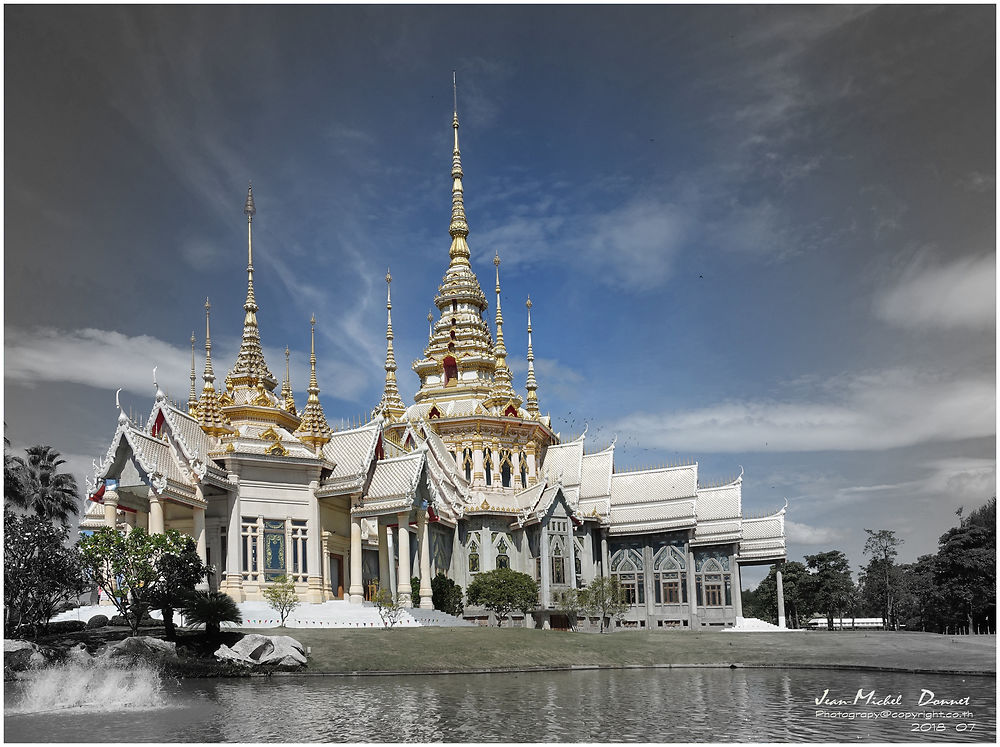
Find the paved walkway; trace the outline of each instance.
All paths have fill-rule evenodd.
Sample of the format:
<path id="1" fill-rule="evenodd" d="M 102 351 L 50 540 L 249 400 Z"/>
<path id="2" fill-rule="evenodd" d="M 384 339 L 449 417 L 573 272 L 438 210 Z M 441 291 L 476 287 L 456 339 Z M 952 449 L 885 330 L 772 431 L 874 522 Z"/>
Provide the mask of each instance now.
<path id="1" fill-rule="evenodd" d="M 384 628 L 383 623 L 375 605 L 367 602 L 357 606 L 341 599 L 318 604 L 301 604 L 290 613 L 284 625 L 289 628 L 332 629 L 337 628 Z M 397 626 L 402 627 L 472 627 L 473 624 L 436 610 L 410 609 L 403 612 Z M 241 628 L 272 628 L 279 625 L 280 619 L 275 611 L 266 602 L 252 601 L 239 604 L 242 618 Z M 91 605 L 77 608 L 57 615 L 52 621 L 77 620 L 87 621 L 95 615 L 102 614 L 110 618 L 118 613 L 114 607 Z M 160 610 L 152 610 L 150 614 L 157 619 L 161 618 Z M 179 613 L 175 613 L 175 621 L 181 622 Z M 223 627 L 232 626 L 224 622 Z"/>

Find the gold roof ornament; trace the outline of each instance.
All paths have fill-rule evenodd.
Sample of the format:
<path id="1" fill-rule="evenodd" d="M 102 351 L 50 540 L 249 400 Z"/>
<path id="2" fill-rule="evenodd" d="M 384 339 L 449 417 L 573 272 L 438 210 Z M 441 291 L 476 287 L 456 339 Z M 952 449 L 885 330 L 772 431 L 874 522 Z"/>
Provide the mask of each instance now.
<path id="1" fill-rule="evenodd" d="M 205 306 L 206 320 L 206 358 L 204 376 L 204 384 L 201 397 L 198 403 L 197 410 L 199 421 L 203 431 L 211 435 L 218 436 L 234 432 L 230 422 L 222 409 L 223 404 L 214 388 L 215 377 L 211 359 L 210 316 L 211 305 L 207 297 Z"/>
<path id="2" fill-rule="evenodd" d="M 244 329 L 240 350 L 236 362 L 227 379 L 227 385 L 230 381 L 235 389 L 242 387 L 254 388 L 259 380 L 271 393 L 277 385 L 277 381 L 268 368 L 263 355 L 256 314 L 258 310 L 254 294 L 252 244 L 252 221 L 256 213 L 251 184 L 248 188 L 247 198 L 243 212 L 247 216 L 248 236 L 248 284 L 246 301 L 244 305 L 245 314 Z"/>
<path id="3" fill-rule="evenodd" d="M 393 348 L 393 335 L 391 319 L 391 274 L 388 268 L 385 278 L 387 285 L 387 330 L 386 334 L 387 348 L 385 363 L 385 382 L 383 395 L 378 409 L 393 420 L 398 420 L 404 413 L 406 408 L 400 397 L 397 385 L 396 374 L 397 368 Z"/>
<path id="4" fill-rule="evenodd" d="M 315 338 L 315 315 L 311 319 L 311 350 L 310 361 L 311 369 L 307 403 L 302 414 L 302 419 L 294 434 L 298 439 L 310 445 L 318 451 L 325 443 L 329 442 L 332 436 L 332 431 L 327 422 L 319 398 L 319 389 L 316 371 Z"/>
<path id="5" fill-rule="evenodd" d="M 197 417 L 197 412 L 198 400 L 196 388 L 195 353 L 195 348 L 196 338 L 193 330 L 190 338 L 191 346 L 191 358 L 190 381 L 190 386 L 188 404 L 188 413 L 194 417 Z"/>
<path id="6" fill-rule="evenodd" d="M 286 373 L 281 392 L 285 410 L 297 416 L 297 411 L 295 405 L 294 396 L 290 382 L 290 365 L 289 367 L 290 352 L 289 347 L 286 345 L 285 355 L 286 359 Z"/>
<path id="7" fill-rule="evenodd" d="M 532 345 L 532 329 L 530 311 L 532 307 L 532 303 L 529 295 L 526 302 L 527 314 L 527 332 L 528 336 L 527 361 L 527 372 L 526 385 L 527 397 L 525 408 L 530 416 L 537 419 L 540 413 L 538 404 L 537 391 L 537 384 L 534 369 L 534 359 Z"/>
<path id="8" fill-rule="evenodd" d="M 496 360 L 493 382 L 488 403 L 491 406 L 502 406 L 505 401 L 516 402 L 515 411 L 522 401 L 513 388 L 512 383 L 512 374 L 506 363 L 506 350 L 503 338 L 503 322 L 501 304 L 501 289 L 499 275 L 499 268 L 501 261 L 497 252 L 494 259 L 496 271 L 496 339 L 494 347 L 494 353 Z"/>

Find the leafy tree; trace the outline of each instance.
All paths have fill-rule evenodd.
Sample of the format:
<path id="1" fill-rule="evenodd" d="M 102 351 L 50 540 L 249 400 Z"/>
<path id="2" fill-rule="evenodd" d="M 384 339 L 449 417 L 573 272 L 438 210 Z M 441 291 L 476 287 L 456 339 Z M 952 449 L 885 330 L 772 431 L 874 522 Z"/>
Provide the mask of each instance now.
<path id="1" fill-rule="evenodd" d="M 77 598 L 84 588 L 80 557 L 75 547 L 66 547 L 68 528 L 54 526 L 44 518 L 21 515 L 4 509 L 4 628 L 10 634 L 19 629 L 34 629 L 39 625 L 46 626 L 62 603 Z"/>
<path id="2" fill-rule="evenodd" d="M 45 520 L 57 522 L 66 527 L 70 526 L 70 517 L 78 515 L 80 511 L 79 492 L 75 479 L 71 473 L 60 472 L 58 468 L 67 462 L 59 458 L 60 454 L 49 446 L 35 445 L 26 450 L 27 458 L 11 457 L 9 464 L 5 454 L 5 485 L 10 472 L 12 483 L 9 491 L 5 486 L 5 501 L 34 513 Z"/>
<path id="3" fill-rule="evenodd" d="M 597 577 L 581 592 L 583 609 L 591 616 L 597 616 L 599 620 L 599 629 L 600 633 L 605 633 L 605 620 L 619 619 L 626 613 L 629 608 L 624 592 L 616 576 L 609 577 Z"/>
<path id="4" fill-rule="evenodd" d="M 800 616 L 810 614 L 809 589 L 811 577 L 804 564 L 791 560 L 780 565 L 786 620 L 788 627 L 801 628 Z M 760 582 L 755 590 L 744 592 L 744 616 L 757 618 L 774 624 L 778 623 L 776 571 L 780 568 L 776 565 L 771 567 L 767 576 Z"/>
<path id="5" fill-rule="evenodd" d="M 268 604 L 280 615 L 280 627 L 284 627 L 287 616 L 299 605 L 299 600 L 294 586 L 294 582 L 285 575 L 281 575 L 265 587 L 263 595 Z"/>
<path id="6" fill-rule="evenodd" d="M 872 608 L 879 609 L 885 630 L 898 629 L 896 608 L 901 577 L 900 571 L 895 561 L 898 554 L 897 547 L 903 543 L 903 539 L 897 538 L 894 531 L 885 529 L 873 530 L 865 528 L 868 537 L 863 552 L 870 560 L 863 570 L 864 576 L 863 584 L 864 600 Z"/>
<path id="7" fill-rule="evenodd" d="M 960 526 L 949 530 L 940 537 L 934 572 L 935 582 L 939 588 L 945 609 L 950 610 L 943 622 L 953 629 L 958 626 L 968 629 L 971 634 L 978 628 L 989 628 L 995 625 L 996 599 L 996 501 L 994 496 L 983 506 L 962 519 Z"/>
<path id="8" fill-rule="evenodd" d="M 9 452 L 11 443 L 5 434 L 4 439 L 4 501 L 13 505 L 25 505 L 26 487 L 22 473 L 20 461 Z"/>
<path id="9" fill-rule="evenodd" d="M 460 616 L 464 610 L 463 601 L 464 597 L 461 586 L 458 585 L 439 571 L 431 581 L 433 608 L 454 616 Z"/>
<path id="10" fill-rule="evenodd" d="M 176 579 L 165 574 L 162 558 L 167 555 L 181 556 L 189 546 L 190 539 L 173 530 L 162 533 L 149 534 L 143 528 L 133 528 L 127 534 L 108 527 L 104 527 L 81 539 L 78 544 L 83 565 L 90 576 L 109 596 L 119 612 L 126 620 L 133 636 L 138 634 L 138 626 L 150 609 L 155 607 L 156 601 L 173 592 L 170 586 Z"/>
<path id="11" fill-rule="evenodd" d="M 504 619 L 516 610 L 525 614 L 537 605 L 538 585 L 529 575 L 506 568 L 501 568 L 489 572 L 479 573 L 469 586 L 467 592 L 468 603 L 472 605 L 480 605 L 494 612 L 497 618 L 499 627 Z"/>
<path id="12" fill-rule="evenodd" d="M 935 632 L 944 628 L 938 625 L 944 608 L 940 590 L 935 581 L 936 557 L 928 554 L 918 558 L 915 563 L 900 565 L 900 583 L 897 616 L 902 626 L 909 630 L 930 631 Z"/>
<path id="13" fill-rule="evenodd" d="M 398 599 L 386 588 L 382 588 L 376 594 L 374 600 L 379 614 L 385 628 L 390 629 L 394 627 L 399 621 L 404 611 L 403 607 L 399 604 Z"/>
<path id="14" fill-rule="evenodd" d="M 202 563 L 198 555 L 194 539 L 188 536 L 182 536 L 181 541 L 184 546 L 182 552 L 162 554 L 157 561 L 157 569 L 164 581 L 157 591 L 151 595 L 151 603 L 161 611 L 165 628 L 165 637 L 169 640 L 176 638 L 173 617 L 174 609 L 183 606 L 187 598 L 194 592 L 196 585 L 203 580 L 211 568 Z"/>
<path id="15" fill-rule="evenodd" d="M 805 556 L 806 564 L 811 573 L 808 585 L 808 596 L 812 609 L 825 613 L 829 631 L 834 629 L 833 621 L 834 613 L 838 611 L 840 618 L 854 588 L 849 563 L 844 553 L 838 549 L 817 554 Z"/>
<path id="16" fill-rule="evenodd" d="M 578 616 L 584 609 L 585 592 L 574 589 L 566 589 L 558 594 L 556 598 L 556 606 L 561 612 L 565 613 L 570 621 L 571 629 L 576 630 L 576 622 Z"/>
<path id="17" fill-rule="evenodd" d="M 193 591 L 184 601 L 181 610 L 186 619 L 191 623 L 197 625 L 204 625 L 206 637 L 217 637 L 221 632 L 221 622 L 230 622 L 240 625 L 242 621 L 242 615 L 239 607 L 233 599 L 223 592 L 213 591 Z"/>

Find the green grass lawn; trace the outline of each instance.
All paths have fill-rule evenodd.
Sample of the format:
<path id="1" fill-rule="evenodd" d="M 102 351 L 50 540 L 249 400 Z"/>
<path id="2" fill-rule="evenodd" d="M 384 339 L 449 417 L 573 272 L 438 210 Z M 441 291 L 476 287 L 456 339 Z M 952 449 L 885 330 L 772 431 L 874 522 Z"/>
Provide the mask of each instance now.
<path id="1" fill-rule="evenodd" d="M 382 630 L 321 630 L 290 628 L 248 631 L 274 635 L 289 635 L 311 649 L 308 672 L 317 673 L 473 671 L 540 667 L 695 666 L 700 665 L 733 666 L 871 667 L 911 671 L 974 672 L 996 674 L 995 636 L 954 637 L 923 633 L 868 632 L 741 633 L 673 631 L 627 631 L 604 635 L 514 628 L 432 628 Z"/>

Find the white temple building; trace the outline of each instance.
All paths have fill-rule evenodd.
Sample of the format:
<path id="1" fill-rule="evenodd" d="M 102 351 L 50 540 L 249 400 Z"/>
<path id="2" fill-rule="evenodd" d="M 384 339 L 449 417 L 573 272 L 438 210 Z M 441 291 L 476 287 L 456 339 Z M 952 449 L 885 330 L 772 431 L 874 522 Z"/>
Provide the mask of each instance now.
<path id="1" fill-rule="evenodd" d="M 740 567 L 781 563 L 785 558 L 784 508 L 765 516 L 745 517 L 742 512 L 742 475 L 724 484 L 704 485 L 696 463 L 629 472 L 615 472 L 615 442 L 588 452 L 586 434 L 563 443 L 540 410 L 531 341 L 531 300 L 527 300 L 527 377 L 524 398 L 514 388 L 503 335 L 499 257 L 495 257 L 496 303 L 493 329 L 488 322 L 489 303 L 471 266 L 456 112 L 451 176 L 453 183 L 449 263 L 437 294 L 424 357 L 412 364 L 421 384 L 410 407 L 402 403 L 397 386 L 389 292 L 384 393 L 367 424 L 334 432 L 325 418 L 316 377 L 315 318 L 308 399 L 301 409 L 294 401 L 287 366 L 281 387 L 263 357 L 255 302 L 252 234 L 255 205 L 251 188 L 246 197 L 248 276 L 243 336 L 238 358 L 217 389 L 211 354 L 210 305 L 206 302 L 205 361 L 201 395 L 196 389 L 193 337 L 191 385 L 186 408 L 172 404 L 160 390 L 144 423 L 119 412 L 115 434 L 89 485 L 90 504 L 80 528 L 86 531 L 102 526 L 143 527 L 154 533 L 174 528 L 195 537 L 200 556 L 216 569 L 210 583 L 239 602 L 260 600 L 267 584 L 283 574 L 293 579 L 302 600 L 317 603 L 338 598 L 360 605 L 380 588 L 392 587 L 406 606 L 411 604 L 411 578 L 419 578 L 420 607 L 431 608 L 431 578 L 440 571 L 465 588 L 477 573 L 504 567 L 530 574 L 540 585 L 539 603 L 527 622 L 541 628 L 563 624 L 555 600 L 562 590 L 583 587 L 597 576 L 618 576 L 631 606 L 622 624 L 629 628 L 731 626 L 741 617 Z M 466 618 L 485 620 L 485 611 L 466 607 Z"/>

